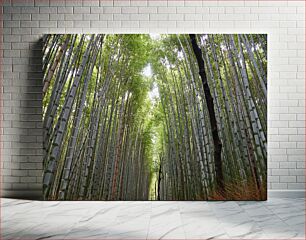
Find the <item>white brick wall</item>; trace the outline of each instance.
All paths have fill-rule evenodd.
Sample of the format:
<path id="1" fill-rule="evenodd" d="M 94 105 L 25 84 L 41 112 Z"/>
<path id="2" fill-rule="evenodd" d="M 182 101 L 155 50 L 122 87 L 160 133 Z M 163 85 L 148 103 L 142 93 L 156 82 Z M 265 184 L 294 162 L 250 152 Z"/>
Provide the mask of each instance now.
<path id="1" fill-rule="evenodd" d="M 3 75 L 2 144 L 1 166 L 2 170 L 2 196 L 15 196 L 19 193 L 28 196 L 38 194 L 41 188 L 42 162 L 41 97 L 41 46 L 40 37 L 45 33 L 147 33 L 151 32 L 168 33 L 268 33 L 269 62 L 268 73 L 268 99 L 269 109 L 268 113 L 269 125 L 268 131 L 269 139 L 268 177 L 269 190 L 304 190 L 305 186 L 304 169 L 305 161 L 305 68 L 304 64 L 305 50 L 305 10 L 304 1 L 228 1 L 170 0 L 166 1 L 148 0 L 75 0 L 3 0 L 3 40 L 2 49 L 4 58 L 2 67 Z"/>

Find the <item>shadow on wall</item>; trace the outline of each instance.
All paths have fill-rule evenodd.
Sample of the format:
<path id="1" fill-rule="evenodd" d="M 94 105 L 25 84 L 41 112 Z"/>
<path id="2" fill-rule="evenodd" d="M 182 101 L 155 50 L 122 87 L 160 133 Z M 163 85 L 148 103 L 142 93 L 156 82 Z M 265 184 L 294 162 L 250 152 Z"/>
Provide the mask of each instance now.
<path id="1" fill-rule="evenodd" d="M 19 99 L 20 103 L 17 105 L 17 109 L 12 107 L 14 113 L 18 113 L 19 115 L 14 127 L 19 128 L 18 137 L 18 142 L 14 142 L 15 146 L 11 149 L 11 170 L 14 170 L 14 176 L 19 176 L 20 181 L 10 186 L 6 186 L 5 181 L 3 182 L 1 196 L 20 199 L 25 199 L 38 200 L 42 199 L 42 164 L 43 160 L 42 143 L 42 81 L 43 77 L 42 68 L 42 52 L 43 40 L 41 37 L 38 41 L 29 43 L 29 49 L 21 51 L 21 56 L 28 61 L 23 65 L 12 65 L 13 72 L 19 73 L 19 77 L 14 85 L 20 87 L 20 92 L 17 92 L 15 98 L 12 92 L 11 101 Z M 12 164 L 17 163 L 18 169 L 13 169 Z"/>

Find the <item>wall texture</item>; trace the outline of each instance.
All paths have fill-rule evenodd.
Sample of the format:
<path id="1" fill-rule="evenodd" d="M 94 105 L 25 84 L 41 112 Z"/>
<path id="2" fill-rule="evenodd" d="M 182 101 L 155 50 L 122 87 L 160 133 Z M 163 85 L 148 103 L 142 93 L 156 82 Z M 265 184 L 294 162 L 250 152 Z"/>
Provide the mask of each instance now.
<path id="1" fill-rule="evenodd" d="M 269 153 L 268 164 L 268 181 L 270 192 L 279 191 L 287 193 L 303 191 L 305 187 L 305 85 L 304 59 L 305 55 L 305 10 L 304 1 L 228 1 L 170 0 L 166 1 L 150 0 L 76 0 L 2 0 L 3 20 L 3 43 L 1 48 L 3 52 L 2 79 L 2 90 L 3 108 L 1 113 L 2 123 L 2 151 L 1 155 L 2 197 L 38 197 L 41 191 L 42 173 L 42 156 L 41 101 L 42 97 L 41 48 L 41 35 L 47 33 L 146 33 L 150 32 L 169 33 L 241 33 L 268 33 L 269 62 L 268 73 L 268 100 L 269 108 L 268 149 Z"/>

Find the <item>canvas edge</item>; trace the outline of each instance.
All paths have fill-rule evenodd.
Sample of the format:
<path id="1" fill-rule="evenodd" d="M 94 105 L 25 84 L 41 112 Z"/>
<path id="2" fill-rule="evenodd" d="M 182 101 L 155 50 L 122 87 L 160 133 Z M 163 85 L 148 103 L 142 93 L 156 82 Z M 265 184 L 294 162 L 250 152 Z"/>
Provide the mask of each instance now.
<path id="1" fill-rule="evenodd" d="M 4 198 L 14 198 L 18 199 L 35 200 L 43 200 L 42 195 L 42 190 L 2 190 L 1 197 Z M 305 190 L 268 190 L 268 194 L 267 201 L 271 198 L 304 198 L 306 193 Z"/>

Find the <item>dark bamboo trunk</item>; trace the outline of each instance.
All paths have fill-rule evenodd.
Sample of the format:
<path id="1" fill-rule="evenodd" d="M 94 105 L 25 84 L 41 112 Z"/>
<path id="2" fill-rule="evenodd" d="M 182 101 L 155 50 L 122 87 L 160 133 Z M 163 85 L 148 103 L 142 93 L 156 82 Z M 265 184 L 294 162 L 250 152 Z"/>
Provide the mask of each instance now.
<path id="1" fill-rule="evenodd" d="M 214 104 L 213 100 L 208 83 L 204 65 L 204 61 L 202 57 L 202 52 L 200 48 L 198 47 L 195 34 L 189 34 L 191 40 L 192 48 L 197 60 L 199 69 L 199 74 L 201 78 L 204 91 L 211 126 L 212 134 L 214 145 L 214 159 L 216 175 L 217 190 L 221 193 L 223 193 L 224 189 L 224 180 L 222 168 L 222 161 L 221 156 L 222 148 L 222 144 L 218 135 L 218 130 L 217 123 L 215 115 Z"/>
<path id="2" fill-rule="evenodd" d="M 159 171 L 158 176 L 158 184 L 157 188 L 158 186 L 157 195 L 157 200 L 161 200 L 161 190 L 160 192 L 161 188 L 161 183 L 162 167 L 162 162 L 163 160 L 161 156 L 160 159 Z"/>

